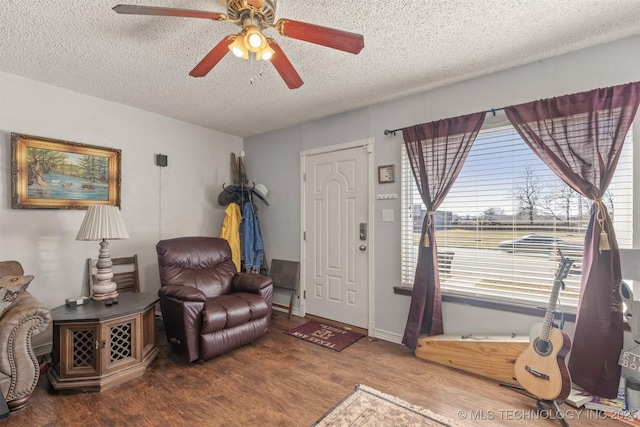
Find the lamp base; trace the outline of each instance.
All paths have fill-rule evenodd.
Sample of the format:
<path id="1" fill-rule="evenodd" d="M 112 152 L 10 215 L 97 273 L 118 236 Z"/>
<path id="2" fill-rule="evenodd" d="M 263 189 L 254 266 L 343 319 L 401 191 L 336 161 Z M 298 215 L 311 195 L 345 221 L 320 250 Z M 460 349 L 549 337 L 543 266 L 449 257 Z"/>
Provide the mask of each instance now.
<path id="1" fill-rule="evenodd" d="M 96 294 L 95 289 L 91 298 L 95 301 L 103 301 L 109 299 L 117 298 L 118 296 L 119 295 L 117 291 L 114 291 L 106 293 L 97 293 Z"/>
<path id="2" fill-rule="evenodd" d="M 100 249 L 97 263 L 96 264 L 97 271 L 95 277 L 95 282 L 92 288 L 92 299 L 95 301 L 103 301 L 108 299 L 117 298 L 118 295 L 116 283 L 112 282 L 111 280 L 114 276 L 111 268 L 113 264 L 110 257 L 108 242 L 104 238 L 100 243 Z"/>

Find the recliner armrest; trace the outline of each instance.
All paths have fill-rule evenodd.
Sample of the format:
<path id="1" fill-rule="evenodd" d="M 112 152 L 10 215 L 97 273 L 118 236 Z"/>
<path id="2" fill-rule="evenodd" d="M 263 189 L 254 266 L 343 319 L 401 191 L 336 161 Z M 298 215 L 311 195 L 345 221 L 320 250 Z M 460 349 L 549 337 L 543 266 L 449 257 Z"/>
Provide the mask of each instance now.
<path id="1" fill-rule="evenodd" d="M 52 312 L 28 292 L 24 292 L 0 319 L 0 341 L 2 349 L 0 353 L 0 377 L 5 376 L 11 377 L 11 386 L 4 396 L 10 408 L 20 408 L 22 398 L 25 403 L 38 382 L 40 367 L 32 343 L 32 337 L 44 331 L 52 321 Z M 0 389 L 0 395 L 4 390 Z"/>
<path id="2" fill-rule="evenodd" d="M 52 320 L 52 316 L 50 310 L 42 304 L 31 294 L 26 290 L 5 313 L 0 321 L 3 329 L 12 328 L 32 317 L 38 317 L 42 319 L 40 327 L 33 331 L 34 335 L 44 331 Z M 5 341 L 0 341 L 4 343 Z"/>
<path id="3" fill-rule="evenodd" d="M 272 284 L 272 280 L 270 277 L 256 274 L 244 273 L 238 272 L 233 278 L 232 283 L 232 287 L 234 290 L 234 292 L 240 292 L 259 293 L 260 290 Z"/>
<path id="4" fill-rule="evenodd" d="M 158 295 L 161 297 L 169 297 L 183 301 L 195 301 L 204 302 L 206 298 L 204 293 L 195 287 L 178 285 L 169 285 L 161 287 L 158 291 Z"/>

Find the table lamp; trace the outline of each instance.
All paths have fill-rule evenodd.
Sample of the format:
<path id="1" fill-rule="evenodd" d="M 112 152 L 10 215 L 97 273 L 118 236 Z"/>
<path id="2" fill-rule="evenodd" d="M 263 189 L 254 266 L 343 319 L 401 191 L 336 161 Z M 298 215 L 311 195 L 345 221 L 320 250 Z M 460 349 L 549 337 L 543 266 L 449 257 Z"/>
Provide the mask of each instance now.
<path id="1" fill-rule="evenodd" d="M 117 287 L 115 283 L 110 280 L 113 278 L 112 265 L 107 239 L 128 239 L 129 236 L 122 219 L 121 213 L 118 207 L 109 205 L 93 205 L 88 209 L 76 238 L 76 240 L 100 241 L 100 248 L 97 264 L 96 262 L 97 271 L 92 289 L 92 299 L 96 301 L 101 301 L 115 298 L 119 295 L 116 290 Z M 93 274 L 90 270 L 88 274 Z"/>

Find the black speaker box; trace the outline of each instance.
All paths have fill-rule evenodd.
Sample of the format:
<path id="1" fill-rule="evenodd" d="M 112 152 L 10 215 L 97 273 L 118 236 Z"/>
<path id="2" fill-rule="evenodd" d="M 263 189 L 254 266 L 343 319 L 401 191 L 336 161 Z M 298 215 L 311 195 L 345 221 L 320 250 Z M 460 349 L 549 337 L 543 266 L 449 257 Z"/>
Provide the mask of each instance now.
<path id="1" fill-rule="evenodd" d="M 166 155 L 158 154 L 156 156 L 156 165 L 162 167 L 166 167 L 168 164 L 168 158 Z"/>

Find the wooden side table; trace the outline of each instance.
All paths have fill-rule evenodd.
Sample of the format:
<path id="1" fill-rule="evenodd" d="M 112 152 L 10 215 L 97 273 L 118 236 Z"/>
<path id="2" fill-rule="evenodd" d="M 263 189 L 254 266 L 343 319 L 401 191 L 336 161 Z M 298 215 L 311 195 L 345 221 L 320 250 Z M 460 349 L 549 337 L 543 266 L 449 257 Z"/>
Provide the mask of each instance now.
<path id="1" fill-rule="evenodd" d="M 106 307 L 103 302 L 93 301 L 88 304 L 75 307 L 59 306 L 52 310 L 53 320 L 53 346 L 52 365 L 47 372 L 47 376 L 54 389 L 61 391 L 77 390 L 90 391 L 102 391 L 143 375 L 146 369 L 158 354 L 155 338 L 155 304 L 159 298 L 151 294 L 126 292 L 119 295 L 119 303 Z"/>

